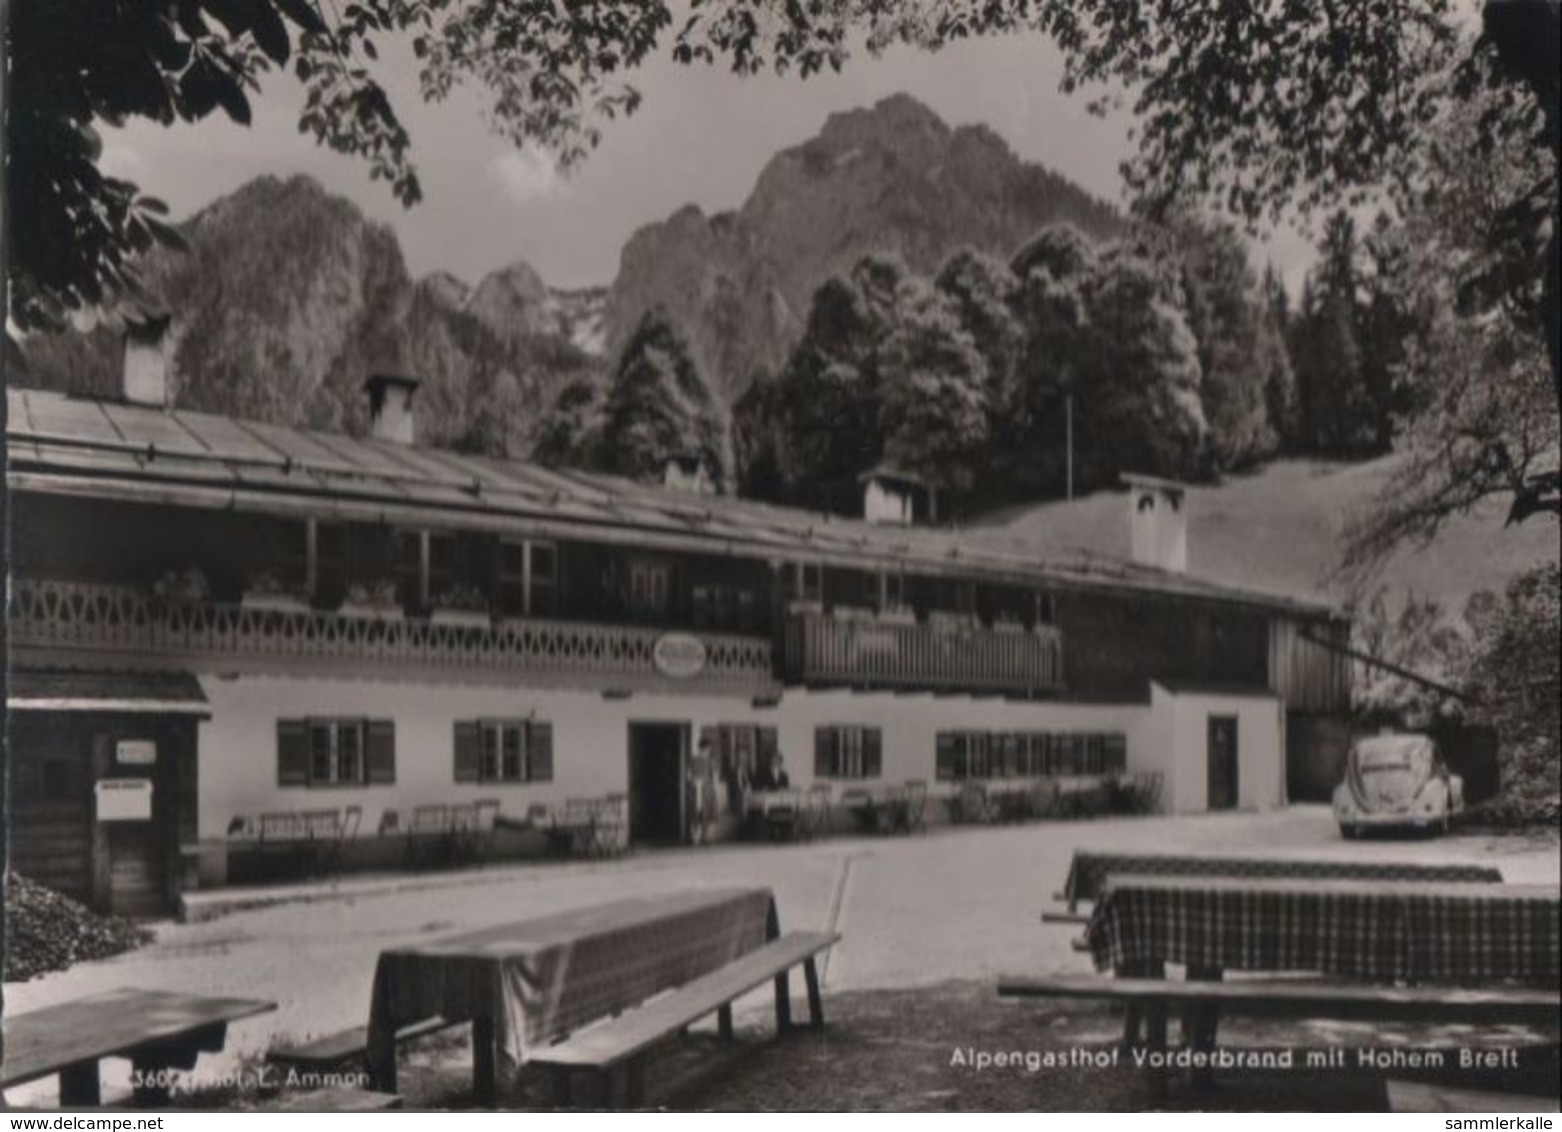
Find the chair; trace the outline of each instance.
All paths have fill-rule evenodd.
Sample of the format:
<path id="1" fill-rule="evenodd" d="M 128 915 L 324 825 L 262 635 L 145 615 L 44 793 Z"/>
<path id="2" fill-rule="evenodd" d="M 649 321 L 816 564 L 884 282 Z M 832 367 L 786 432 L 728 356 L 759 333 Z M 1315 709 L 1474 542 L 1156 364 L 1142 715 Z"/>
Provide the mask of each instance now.
<path id="1" fill-rule="evenodd" d="M 828 783 L 814 783 L 808 788 L 806 796 L 805 828 L 808 836 L 813 837 L 833 833 L 832 813 L 833 787 Z"/>
<path id="2" fill-rule="evenodd" d="M 605 796 L 595 810 L 594 832 L 595 848 L 601 856 L 614 856 L 625 851 L 628 801 L 627 793 L 613 793 Z"/>
<path id="3" fill-rule="evenodd" d="M 915 832 L 924 828 L 925 812 L 928 793 L 928 783 L 921 779 L 912 779 L 905 782 L 905 827 L 907 832 Z"/>
<path id="4" fill-rule="evenodd" d="M 382 837 L 399 836 L 401 829 L 400 816 L 399 811 L 392 809 L 382 810 L 377 836 Z"/>
<path id="5" fill-rule="evenodd" d="M 978 782 L 967 782 L 961 787 L 958 797 L 958 804 L 961 821 L 972 823 L 987 823 L 993 819 L 993 810 L 986 786 Z"/>
<path id="6" fill-rule="evenodd" d="M 466 848 L 468 855 L 474 860 L 485 852 L 490 847 L 496 828 L 501 806 L 500 800 L 495 798 L 484 798 L 474 802 L 472 808 L 472 823 Z"/>

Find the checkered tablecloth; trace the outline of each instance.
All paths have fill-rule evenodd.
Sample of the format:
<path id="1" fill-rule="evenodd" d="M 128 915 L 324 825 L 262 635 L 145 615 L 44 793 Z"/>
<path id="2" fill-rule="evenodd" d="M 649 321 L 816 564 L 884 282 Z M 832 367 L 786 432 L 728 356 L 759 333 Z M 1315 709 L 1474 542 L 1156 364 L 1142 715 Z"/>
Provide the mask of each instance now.
<path id="1" fill-rule="evenodd" d="M 769 888 L 684 890 L 638 897 L 476 931 L 382 952 L 377 963 L 370 1009 L 368 1048 L 371 1065 L 394 1059 L 394 1034 L 407 1024 L 437 1015 L 453 1023 L 485 1018 L 492 1023 L 500 1068 L 508 1074 L 525 1061 L 527 1051 L 720 967 L 759 947 L 778 930 L 773 898 Z"/>
<path id="2" fill-rule="evenodd" d="M 1114 874 L 1100 897 L 1085 931 L 1097 968 L 1134 971 L 1159 961 L 1207 969 L 1277 972 L 1300 971 L 1379 981 L 1479 984 L 1505 980 L 1555 987 L 1559 978 L 1559 894 L 1555 888 L 1503 884 L 1150 877 Z"/>
<path id="3" fill-rule="evenodd" d="M 1500 883 L 1503 878 L 1498 868 L 1460 864 L 1379 863 L 1350 861 L 1275 859 L 1183 855 L 1075 852 L 1064 887 L 1064 896 L 1071 908 L 1081 901 L 1096 901 L 1108 877 L 1117 873 L 1142 876 L 1411 881 L 1472 882 Z"/>

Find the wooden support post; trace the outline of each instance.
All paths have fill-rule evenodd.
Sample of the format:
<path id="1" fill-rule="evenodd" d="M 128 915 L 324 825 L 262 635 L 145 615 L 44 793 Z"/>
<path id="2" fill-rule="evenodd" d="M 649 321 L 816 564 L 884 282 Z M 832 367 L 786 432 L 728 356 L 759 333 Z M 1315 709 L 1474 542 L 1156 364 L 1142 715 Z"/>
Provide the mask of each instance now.
<path id="1" fill-rule="evenodd" d="M 94 1059 L 61 1068 L 59 1075 L 59 1099 L 62 1107 L 101 1107 L 101 1090 L 98 1060 Z"/>
<path id="2" fill-rule="evenodd" d="M 789 973 L 784 971 L 774 979 L 776 999 L 775 1006 L 777 1029 L 779 1033 L 784 1033 L 791 1028 L 791 1009 Z"/>
<path id="3" fill-rule="evenodd" d="M 822 1000 L 815 956 L 810 956 L 804 960 L 804 971 L 810 1015 L 810 1026 L 816 1029 L 823 1027 Z"/>
<path id="4" fill-rule="evenodd" d="M 474 1100 L 479 1106 L 492 1107 L 497 1101 L 497 1066 L 495 1025 L 490 1017 L 480 1016 L 473 1019 L 471 1033 L 473 1050 Z"/>
<path id="5" fill-rule="evenodd" d="M 734 1038 L 734 1032 L 732 1008 L 730 1003 L 720 1007 L 717 1012 L 719 1036 L 723 1042 L 731 1042 Z"/>

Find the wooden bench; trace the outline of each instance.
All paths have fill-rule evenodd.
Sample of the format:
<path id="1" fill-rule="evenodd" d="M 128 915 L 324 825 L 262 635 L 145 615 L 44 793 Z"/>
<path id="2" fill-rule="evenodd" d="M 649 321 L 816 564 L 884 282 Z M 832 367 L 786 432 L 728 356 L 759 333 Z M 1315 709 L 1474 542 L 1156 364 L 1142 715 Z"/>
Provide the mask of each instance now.
<path id="1" fill-rule="evenodd" d="M 791 932 L 714 971 L 599 1025 L 595 1025 L 534 1055 L 528 1063 L 553 1071 L 556 1102 L 564 1106 L 572 1102 L 571 1083 L 576 1076 L 586 1074 L 593 1082 L 596 1102 L 607 1103 L 620 1070 L 626 1106 L 635 1107 L 644 1101 L 643 1054 L 658 1043 L 677 1034 L 702 1017 L 716 1012 L 722 1039 L 732 1039 L 732 1001 L 773 979 L 778 1034 L 790 1029 L 792 1022 L 788 971 L 800 964 L 804 969 L 812 1028 L 823 1026 L 822 1004 L 815 957 L 841 939 L 837 933 Z"/>
<path id="2" fill-rule="evenodd" d="M 135 1103 L 140 1108 L 168 1102 L 171 1071 L 193 1069 L 201 1052 L 216 1052 L 224 1047 L 228 1023 L 276 1009 L 274 1003 L 243 999 L 205 997 L 165 991 L 123 989 L 100 993 L 6 1019 L 4 1061 L 0 1063 L 0 1089 L 58 1074 L 61 1106 L 97 1108 L 102 1102 L 99 1061 L 110 1056 L 128 1058 L 136 1072 Z"/>
<path id="3" fill-rule="evenodd" d="M 357 1026 L 300 1044 L 291 1044 L 273 1047 L 267 1053 L 267 1060 L 278 1065 L 313 1072 L 326 1072 L 338 1069 L 354 1061 L 364 1059 L 367 1051 L 367 1026 Z M 415 1022 L 399 1029 L 396 1035 L 397 1047 L 452 1025 L 439 1016 Z"/>

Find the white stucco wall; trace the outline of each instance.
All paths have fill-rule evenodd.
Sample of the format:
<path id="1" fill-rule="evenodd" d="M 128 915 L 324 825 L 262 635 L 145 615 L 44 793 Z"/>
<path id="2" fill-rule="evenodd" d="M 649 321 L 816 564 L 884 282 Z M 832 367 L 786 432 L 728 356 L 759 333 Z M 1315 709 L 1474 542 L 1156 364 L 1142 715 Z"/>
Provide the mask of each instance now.
<path id="1" fill-rule="evenodd" d="M 1208 810 L 1208 722 L 1211 716 L 1234 716 L 1238 722 L 1238 808 L 1246 810 L 1270 809 L 1284 804 L 1285 770 L 1285 740 L 1284 707 L 1277 697 L 1262 695 L 1225 695 L 1206 693 L 1173 693 L 1158 685 L 1152 685 L 1152 702 L 1138 748 L 1149 761 L 1144 766 L 1165 765 L 1162 808 L 1175 813 L 1200 813 Z M 1136 748 L 1131 744 L 1130 765 Z"/>
<path id="2" fill-rule="evenodd" d="M 631 721 L 689 723 L 696 739 L 702 726 L 723 723 L 774 725 L 793 785 L 804 788 L 813 781 L 814 727 L 832 723 L 878 726 L 883 729 L 883 782 L 925 779 L 935 788 L 936 732 L 949 729 L 1088 731 L 1119 731 L 1126 734 L 1132 769 L 1162 769 L 1162 745 L 1149 741 L 1151 709 L 1144 705 L 1088 705 L 878 693 L 788 691 L 776 708 L 756 708 L 747 698 L 637 694 L 626 700 L 607 700 L 595 692 L 473 687 L 342 679 L 243 676 L 229 679 L 202 677 L 212 716 L 200 725 L 200 836 L 222 838 L 233 816 L 267 811 L 361 806 L 363 832 L 376 831 L 383 810 L 497 796 L 505 813 L 523 817 L 529 805 L 626 790 L 628 775 L 628 726 Z M 277 719 L 341 715 L 396 720 L 397 781 L 392 785 L 318 788 L 277 786 Z M 554 781 L 540 784 L 456 783 L 453 778 L 453 723 L 458 720 L 532 715 L 553 724 Z"/>

